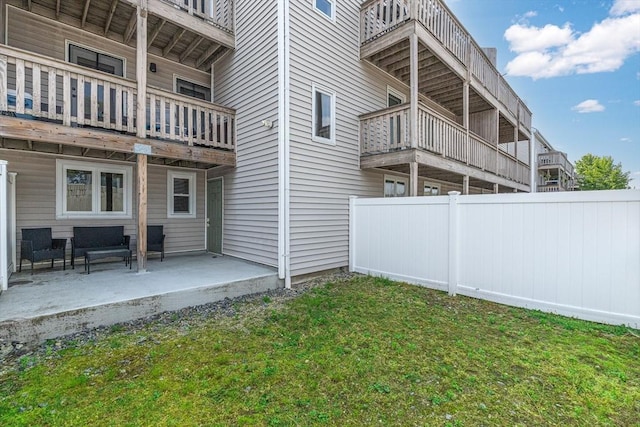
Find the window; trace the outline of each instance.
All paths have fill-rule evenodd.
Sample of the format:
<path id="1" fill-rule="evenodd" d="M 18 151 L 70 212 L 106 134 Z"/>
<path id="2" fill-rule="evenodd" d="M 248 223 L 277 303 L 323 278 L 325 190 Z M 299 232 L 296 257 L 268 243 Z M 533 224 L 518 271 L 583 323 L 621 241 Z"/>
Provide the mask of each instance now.
<path id="1" fill-rule="evenodd" d="M 102 52 L 95 51 L 90 48 L 77 45 L 67 42 L 68 54 L 68 61 L 81 66 L 92 69 L 123 77 L 125 70 L 125 60 Z M 104 109 L 105 90 L 103 85 L 93 86 L 88 80 L 84 85 L 84 119 L 91 119 L 92 91 L 95 91 L 98 99 L 98 116 L 100 121 L 104 116 Z M 71 106 L 71 116 L 76 117 L 78 112 L 77 85 L 77 79 L 73 78 L 71 80 L 72 101 Z M 111 122 L 115 124 L 116 114 L 116 88 L 110 88 L 108 95 L 110 102 L 110 112 Z M 122 106 L 123 116 L 126 120 L 127 93 L 123 93 Z"/>
<path id="2" fill-rule="evenodd" d="M 313 97 L 312 104 L 312 139 L 315 141 L 335 144 L 335 93 L 327 90 L 321 89 L 313 85 L 312 90 Z"/>
<path id="3" fill-rule="evenodd" d="M 406 102 L 406 96 L 402 93 L 401 92 L 396 90 L 390 86 L 387 86 L 387 106 L 390 107 L 402 104 Z"/>
<path id="4" fill-rule="evenodd" d="M 407 179 L 398 177 L 388 176 L 384 176 L 384 197 L 403 197 L 407 195 Z"/>
<path id="5" fill-rule="evenodd" d="M 424 190 L 423 195 L 426 196 L 436 196 L 440 194 L 440 186 L 435 184 L 425 182 L 424 185 Z"/>
<path id="6" fill-rule="evenodd" d="M 196 185 L 196 172 L 179 172 L 170 170 L 168 173 L 168 193 L 167 197 L 168 207 L 167 211 L 169 218 L 183 217 L 192 218 L 196 218 L 196 197 L 195 193 Z"/>
<path id="7" fill-rule="evenodd" d="M 395 117 L 391 116 L 389 118 L 389 140 L 391 147 L 395 147 L 402 143 L 403 134 L 402 121 L 402 115 L 396 115 Z M 404 104 L 406 101 L 406 96 L 402 93 L 387 85 L 387 106 L 392 107 L 396 105 Z M 405 125 L 404 133 L 408 132 L 408 127 Z"/>
<path id="8" fill-rule="evenodd" d="M 69 62 L 85 67 L 97 70 L 122 77 L 124 76 L 124 59 L 119 58 L 83 47 L 69 43 L 68 46 L 68 58 Z"/>
<path id="9" fill-rule="evenodd" d="M 177 77 L 175 79 L 175 92 L 188 96 L 207 101 L 211 101 L 211 91 L 209 87 L 205 86 Z"/>
<path id="10" fill-rule="evenodd" d="M 56 191 L 56 217 L 60 219 L 69 218 L 84 218 L 97 217 L 120 218 L 131 218 L 132 195 L 131 182 L 132 170 L 131 166 L 124 166 L 64 160 L 58 159 L 57 164 Z"/>
<path id="11" fill-rule="evenodd" d="M 331 20 L 335 20 L 335 0 L 314 0 L 314 5 L 315 9 L 319 11 Z"/>

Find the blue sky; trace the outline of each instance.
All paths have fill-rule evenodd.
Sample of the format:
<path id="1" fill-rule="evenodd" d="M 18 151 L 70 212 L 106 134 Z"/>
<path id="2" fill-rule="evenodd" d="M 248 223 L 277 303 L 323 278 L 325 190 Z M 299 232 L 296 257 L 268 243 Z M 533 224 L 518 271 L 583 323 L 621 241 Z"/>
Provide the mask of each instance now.
<path id="1" fill-rule="evenodd" d="M 623 170 L 632 172 L 631 186 L 640 189 L 640 0 L 445 0 L 448 6 L 470 33 L 480 46 L 498 48 L 498 69 L 533 112 L 533 124 L 556 149 L 567 153 L 570 161 L 574 162 L 587 153 L 612 156 L 616 163 L 622 163 Z"/>

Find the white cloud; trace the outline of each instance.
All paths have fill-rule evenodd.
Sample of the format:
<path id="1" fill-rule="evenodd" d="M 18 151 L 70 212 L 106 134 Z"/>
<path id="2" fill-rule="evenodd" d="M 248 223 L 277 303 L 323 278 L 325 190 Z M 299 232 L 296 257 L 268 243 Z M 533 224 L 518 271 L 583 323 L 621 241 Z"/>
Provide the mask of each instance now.
<path id="1" fill-rule="evenodd" d="M 579 113 L 587 113 L 600 112 L 605 110 L 605 107 L 596 100 L 592 99 L 589 99 L 582 102 L 571 108 L 573 111 L 577 111 Z"/>
<path id="2" fill-rule="evenodd" d="M 594 24 L 588 32 L 582 34 L 574 30 L 569 23 L 561 27 L 549 24 L 542 27 L 531 26 L 523 23 L 513 25 L 506 30 L 504 36 L 509 43 L 510 50 L 518 54 L 506 67 L 507 74 L 514 76 L 528 76 L 534 79 L 576 74 L 583 74 L 614 71 L 621 67 L 626 59 L 640 50 L 640 1 L 634 0 L 627 4 L 624 0 L 617 0 L 611 10 L 616 13 L 615 17 L 610 17 Z M 621 11 L 626 11 L 623 17 Z"/>
<path id="3" fill-rule="evenodd" d="M 519 53 L 524 53 L 534 51 L 542 51 L 550 48 L 564 46 L 570 43 L 572 39 L 572 31 L 568 23 L 562 28 L 552 25 L 546 25 L 541 28 L 519 24 L 515 24 L 508 28 L 504 35 L 505 39 L 510 43 L 510 50 Z"/>
<path id="4" fill-rule="evenodd" d="M 535 11 L 527 11 L 523 16 L 525 19 L 530 18 L 536 17 L 539 14 Z"/>
<path id="5" fill-rule="evenodd" d="M 636 106 L 640 106 L 640 100 L 635 100 L 633 104 Z"/>
<path id="6" fill-rule="evenodd" d="M 637 0 L 616 0 L 611 8 L 610 13 L 613 16 L 620 16 L 629 13 L 640 12 L 640 2 Z"/>
<path id="7" fill-rule="evenodd" d="M 631 139 L 627 137 L 623 137 L 619 139 L 621 140 L 619 141 L 624 142 L 631 142 Z"/>

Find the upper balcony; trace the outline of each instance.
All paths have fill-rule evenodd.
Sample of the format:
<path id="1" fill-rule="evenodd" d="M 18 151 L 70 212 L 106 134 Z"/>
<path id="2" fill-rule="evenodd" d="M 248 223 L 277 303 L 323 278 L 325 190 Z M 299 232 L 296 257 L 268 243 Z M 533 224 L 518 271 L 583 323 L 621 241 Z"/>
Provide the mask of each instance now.
<path id="1" fill-rule="evenodd" d="M 9 4 L 66 24 L 131 46 L 135 45 L 137 25 L 136 10 L 138 6 L 146 4 L 148 33 L 147 38 L 148 52 L 207 72 L 213 62 L 227 51 L 235 48 L 234 21 L 234 0 L 42 0 L 31 0 L 27 2 L 20 0 L 8 0 Z"/>
<path id="2" fill-rule="evenodd" d="M 418 135 L 414 146 L 410 138 L 410 104 L 403 104 L 360 116 L 361 160 L 361 168 L 385 167 L 410 161 L 421 156 L 430 156 L 425 164 L 442 165 L 441 171 L 430 170 L 431 177 L 436 173 L 443 175 L 441 179 L 454 181 L 445 175 L 452 173 L 465 174 L 478 179 L 487 178 L 488 174 L 498 177 L 504 178 L 503 185 L 510 183 L 515 187 L 527 191 L 530 182 L 529 165 L 516 157 L 500 149 L 497 143 L 492 143 L 479 135 L 467 130 L 452 120 L 443 116 L 433 109 L 420 102 L 418 116 Z M 376 160 L 377 154 L 388 154 Z M 416 149 L 419 154 L 412 154 L 412 148 Z"/>
<path id="3" fill-rule="evenodd" d="M 560 169 L 568 175 L 572 177 L 574 176 L 574 168 L 572 163 L 568 159 L 565 153 L 557 151 L 550 151 L 552 152 L 542 153 L 538 154 L 538 170 L 553 169 Z"/>
<path id="4" fill-rule="evenodd" d="M 140 124 L 136 123 L 137 85 L 135 81 L 7 46 L 0 45 L 0 114 L 4 116 L 0 124 L 0 137 L 29 141 L 29 147 L 35 142 L 64 146 L 82 147 L 84 156 L 88 150 L 97 151 L 110 158 L 118 158 L 117 152 L 126 158 L 140 150 L 159 159 L 189 160 L 204 168 L 213 164 L 235 166 L 235 111 L 213 103 L 148 86 L 145 103 L 146 107 L 145 140 L 137 137 Z"/>
<path id="5" fill-rule="evenodd" d="M 469 106 L 470 114 L 496 108 L 514 125 L 518 125 L 523 134 L 519 138 L 529 139 L 531 131 L 531 112 L 498 71 L 483 50 L 449 10 L 442 0 L 367 0 L 361 7 L 361 58 L 368 60 L 405 83 L 410 85 L 409 61 L 410 57 L 408 36 L 413 33 L 417 34 L 420 42 L 418 57 L 419 74 L 418 85 L 420 93 L 430 98 L 456 115 L 461 117 L 464 108 L 463 85 L 466 80 L 470 83 Z"/>

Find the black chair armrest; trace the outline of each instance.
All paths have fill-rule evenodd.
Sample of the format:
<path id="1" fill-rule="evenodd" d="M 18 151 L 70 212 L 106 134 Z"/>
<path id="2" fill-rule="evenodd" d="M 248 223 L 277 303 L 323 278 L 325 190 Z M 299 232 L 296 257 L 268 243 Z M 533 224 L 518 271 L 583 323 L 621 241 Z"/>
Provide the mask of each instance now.
<path id="1" fill-rule="evenodd" d="M 166 235 L 163 234 L 162 237 L 161 242 L 163 246 L 164 244 L 164 243 Z"/>
<path id="2" fill-rule="evenodd" d="M 124 235 L 123 238 L 123 244 L 125 244 L 129 250 L 130 248 L 130 235 Z"/>
<path id="3" fill-rule="evenodd" d="M 52 249 L 66 249 L 66 247 L 67 239 L 65 238 L 61 239 L 52 239 Z"/>

